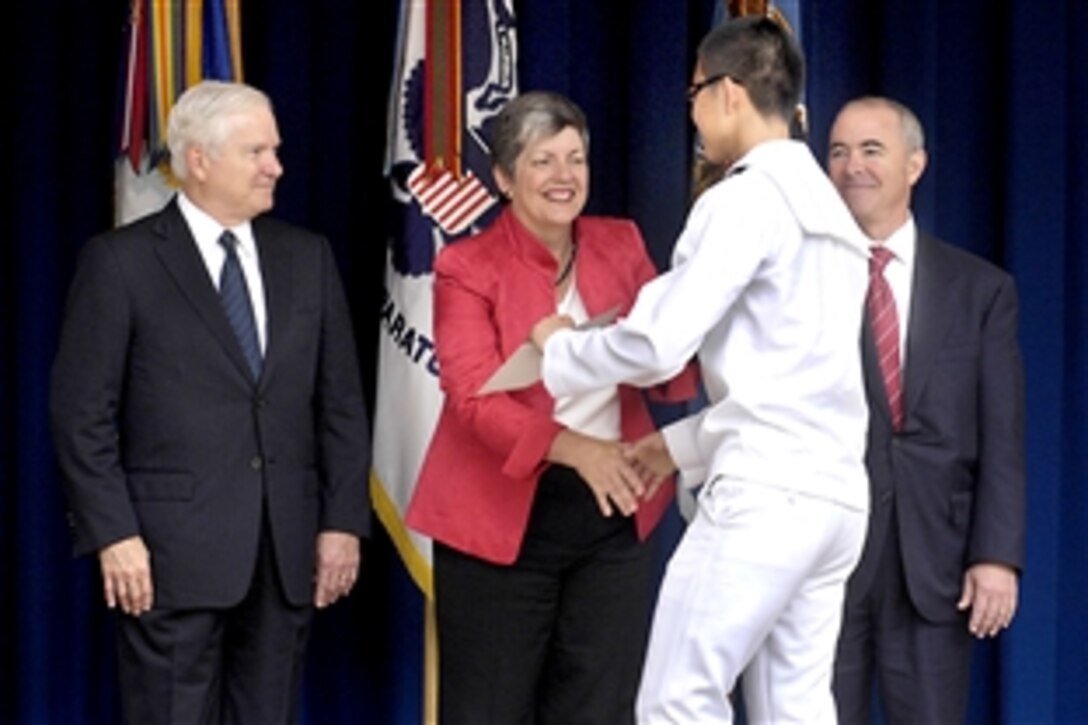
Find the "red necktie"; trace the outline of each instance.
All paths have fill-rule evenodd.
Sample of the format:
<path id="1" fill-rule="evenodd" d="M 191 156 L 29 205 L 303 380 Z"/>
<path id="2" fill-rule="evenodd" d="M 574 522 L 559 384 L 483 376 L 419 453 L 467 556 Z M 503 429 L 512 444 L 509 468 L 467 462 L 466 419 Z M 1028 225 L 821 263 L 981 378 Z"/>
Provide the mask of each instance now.
<path id="1" fill-rule="evenodd" d="M 877 351 L 879 365 L 891 413 L 893 431 L 901 431 L 903 420 L 902 382 L 899 345 L 899 325 L 894 296 L 882 272 L 894 255 L 890 250 L 879 246 L 873 248 L 870 263 L 870 284 L 867 297 L 867 307 Z"/>

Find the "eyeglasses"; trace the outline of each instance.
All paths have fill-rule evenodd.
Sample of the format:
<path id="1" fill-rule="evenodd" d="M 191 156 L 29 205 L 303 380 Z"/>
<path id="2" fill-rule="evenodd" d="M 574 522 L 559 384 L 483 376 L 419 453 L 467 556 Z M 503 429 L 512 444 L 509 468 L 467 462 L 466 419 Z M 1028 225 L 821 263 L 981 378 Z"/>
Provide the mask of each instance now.
<path id="1" fill-rule="evenodd" d="M 743 82 L 728 73 L 719 73 L 706 78 L 690 85 L 687 90 L 687 100 L 692 103 L 702 90 L 725 78 L 730 78 L 734 84 L 744 86 Z"/>

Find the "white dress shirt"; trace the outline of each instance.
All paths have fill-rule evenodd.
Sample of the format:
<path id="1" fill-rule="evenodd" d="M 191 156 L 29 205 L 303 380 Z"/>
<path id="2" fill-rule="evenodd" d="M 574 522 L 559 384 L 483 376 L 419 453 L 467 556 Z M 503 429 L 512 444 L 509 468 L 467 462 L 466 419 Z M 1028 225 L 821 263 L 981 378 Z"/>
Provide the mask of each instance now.
<path id="1" fill-rule="evenodd" d="M 224 230 L 222 225 L 188 199 L 183 191 L 177 193 L 179 208 L 189 227 L 214 286 L 218 289 L 221 269 L 227 253 L 218 241 Z M 250 223 L 246 222 L 230 229 L 238 240 L 237 251 L 245 278 L 253 310 L 259 343 L 262 354 L 266 353 L 266 304 L 257 248 Z"/>
<path id="2" fill-rule="evenodd" d="M 721 475 L 786 488 L 864 510 L 868 507 L 867 479 L 863 459 L 868 418 L 858 346 L 868 278 L 868 241 L 804 143 L 782 140 L 762 143 L 737 162 L 728 176 L 703 194 L 694 206 L 675 248 L 671 269 L 643 287 L 628 317 L 611 326 L 582 331 L 560 330 L 546 342 L 542 373 L 546 388 L 557 397 L 623 382 L 647 386 L 675 375 L 693 355 L 698 355 L 710 404 L 703 411 L 667 427 L 662 433 L 687 486 Z"/>
<path id="3" fill-rule="evenodd" d="M 618 441 L 621 437 L 621 410 L 617 385 L 611 385 L 577 395 L 556 397 L 554 419 L 570 430 L 605 440 Z M 558 313 L 570 316 L 576 324 L 583 324 L 590 318 L 573 279 L 567 291 L 557 308 Z"/>

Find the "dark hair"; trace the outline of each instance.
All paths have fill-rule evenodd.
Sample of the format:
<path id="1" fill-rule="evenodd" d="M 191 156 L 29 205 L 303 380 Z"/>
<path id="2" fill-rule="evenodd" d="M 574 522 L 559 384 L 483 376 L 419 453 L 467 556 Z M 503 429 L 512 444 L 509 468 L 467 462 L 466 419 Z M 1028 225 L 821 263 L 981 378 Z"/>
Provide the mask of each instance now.
<path id="1" fill-rule="evenodd" d="M 755 108 L 764 116 L 776 115 L 787 121 L 792 119 L 800 99 L 804 78 L 804 62 L 799 48 L 791 33 L 774 21 L 763 16 L 743 16 L 718 25 L 704 37 L 698 48 L 698 60 L 705 78 L 727 75 L 745 87 Z"/>
<path id="2" fill-rule="evenodd" d="M 587 152 L 589 147 L 589 133 L 585 115 L 573 101 L 558 93 L 543 91 L 534 91 L 521 94 L 509 101 L 495 118 L 492 128 L 490 154 L 492 164 L 513 178 L 517 158 L 529 142 L 543 136 L 551 137 L 568 127 L 574 128 L 581 136 Z"/>

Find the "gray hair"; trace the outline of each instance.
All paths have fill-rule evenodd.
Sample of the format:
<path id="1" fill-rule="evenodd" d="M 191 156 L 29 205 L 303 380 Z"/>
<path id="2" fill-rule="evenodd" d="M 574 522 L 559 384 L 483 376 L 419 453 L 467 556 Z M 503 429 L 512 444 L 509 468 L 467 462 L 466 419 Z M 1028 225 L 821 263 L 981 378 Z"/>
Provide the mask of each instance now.
<path id="1" fill-rule="evenodd" d="M 203 147 L 213 155 L 228 136 L 237 117 L 256 108 L 272 109 L 271 101 L 264 92 L 243 83 L 212 80 L 204 80 L 190 87 L 179 96 L 169 115 L 167 135 L 172 173 L 180 180 L 185 180 L 189 172 L 185 155 L 188 148 L 194 145 Z"/>
<path id="2" fill-rule="evenodd" d="M 558 93 L 543 91 L 525 92 L 510 100 L 495 118 L 491 136 L 490 154 L 493 167 L 500 169 L 513 179 L 517 159 L 530 142 L 542 137 L 551 137 L 569 127 L 577 131 L 581 137 L 587 153 L 589 148 L 589 131 L 585 115 L 573 101 Z"/>
<path id="3" fill-rule="evenodd" d="M 922 125 L 915 113 L 905 105 L 893 99 L 882 96 L 864 96 L 851 101 L 846 105 L 859 105 L 873 107 L 885 107 L 897 115 L 905 144 L 908 152 L 912 152 L 925 149 L 925 138 Z"/>

